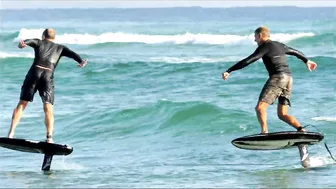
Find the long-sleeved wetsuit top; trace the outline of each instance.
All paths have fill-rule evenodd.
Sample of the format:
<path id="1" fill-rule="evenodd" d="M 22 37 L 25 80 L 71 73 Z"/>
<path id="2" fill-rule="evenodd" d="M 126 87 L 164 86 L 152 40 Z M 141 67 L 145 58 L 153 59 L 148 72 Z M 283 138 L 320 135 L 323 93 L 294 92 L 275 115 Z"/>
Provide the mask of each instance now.
<path id="1" fill-rule="evenodd" d="M 35 58 L 32 67 L 36 65 L 51 69 L 53 72 L 56 67 L 61 57 L 64 56 L 71 58 L 79 63 L 83 62 L 80 56 L 71 50 L 67 47 L 63 45 L 57 44 L 51 41 L 44 39 L 46 40 L 34 39 L 28 39 L 24 41 L 25 44 L 34 48 L 35 54 Z"/>
<path id="2" fill-rule="evenodd" d="M 274 74 L 281 73 L 286 73 L 290 75 L 291 75 L 291 72 L 287 63 L 286 53 L 288 55 L 293 55 L 300 59 L 305 63 L 308 61 L 304 54 L 297 50 L 287 46 L 285 44 L 275 41 L 267 40 L 255 50 L 256 51 L 246 58 L 240 61 L 227 70 L 228 73 L 245 67 L 261 58 L 262 58 L 266 68 L 270 76 Z"/>

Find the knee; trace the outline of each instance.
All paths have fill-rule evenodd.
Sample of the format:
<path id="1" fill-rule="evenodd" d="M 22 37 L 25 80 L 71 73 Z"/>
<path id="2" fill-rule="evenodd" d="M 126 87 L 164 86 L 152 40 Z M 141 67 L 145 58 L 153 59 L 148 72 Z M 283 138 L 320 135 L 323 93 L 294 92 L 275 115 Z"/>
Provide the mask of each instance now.
<path id="1" fill-rule="evenodd" d="M 261 106 L 258 106 L 258 104 L 255 108 L 256 113 L 260 113 L 258 114 L 263 113 L 267 110 Z"/>
<path id="2" fill-rule="evenodd" d="M 17 109 L 23 109 L 24 110 L 28 104 L 28 101 L 26 101 L 20 100 L 20 101 L 17 106 Z"/>
<path id="3" fill-rule="evenodd" d="M 288 115 L 282 112 L 278 112 L 278 118 L 281 120 L 287 119 L 286 118 Z"/>
<path id="4" fill-rule="evenodd" d="M 44 106 L 44 112 L 47 113 L 52 113 L 53 109 L 52 105 L 47 104 L 45 105 Z"/>

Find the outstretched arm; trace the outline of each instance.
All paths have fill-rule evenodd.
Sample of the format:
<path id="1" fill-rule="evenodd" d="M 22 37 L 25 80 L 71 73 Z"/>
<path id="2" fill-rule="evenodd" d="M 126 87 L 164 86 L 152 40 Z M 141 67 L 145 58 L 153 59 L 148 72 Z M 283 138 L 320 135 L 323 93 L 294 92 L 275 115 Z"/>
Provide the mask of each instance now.
<path id="1" fill-rule="evenodd" d="M 301 60 L 305 63 L 308 61 L 308 58 L 301 52 L 293 48 L 289 47 L 285 45 L 286 53 L 286 54 L 295 56 Z"/>
<path id="2" fill-rule="evenodd" d="M 78 65 L 79 67 L 83 67 L 87 64 L 87 60 L 82 60 L 82 59 L 78 54 L 71 50 L 67 47 L 64 46 L 61 56 L 66 56 L 66 57 L 74 59 L 77 63 L 78 61 Z"/>
<path id="3" fill-rule="evenodd" d="M 30 46 L 34 48 L 38 47 L 39 39 L 25 39 L 27 40 L 22 41 L 24 40 L 20 40 L 18 46 L 20 48 L 24 48 L 28 46 Z"/>
<path id="4" fill-rule="evenodd" d="M 311 61 L 301 52 L 293 48 L 289 47 L 285 45 L 286 53 L 286 54 L 295 56 L 301 60 L 305 63 L 307 68 L 309 71 L 313 71 L 317 66 L 317 64 L 315 62 Z"/>
<path id="5" fill-rule="evenodd" d="M 231 67 L 225 72 L 222 75 L 223 79 L 225 80 L 229 77 L 230 73 L 230 72 L 241 69 L 256 61 L 262 57 L 268 52 L 268 48 L 265 48 L 263 45 L 262 47 L 258 47 L 251 55 L 244 59 L 240 61 Z"/>

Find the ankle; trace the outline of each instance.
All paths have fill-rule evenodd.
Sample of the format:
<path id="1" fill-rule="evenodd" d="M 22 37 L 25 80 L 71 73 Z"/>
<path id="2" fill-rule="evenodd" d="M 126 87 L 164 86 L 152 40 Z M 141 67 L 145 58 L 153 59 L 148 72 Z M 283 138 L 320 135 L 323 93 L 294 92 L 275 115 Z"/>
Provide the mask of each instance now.
<path id="1" fill-rule="evenodd" d="M 51 143 L 53 143 L 53 140 L 52 135 L 47 135 L 46 138 L 46 142 Z"/>
<path id="2" fill-rule="evenodd" d="M 300 126 L 296 128 L 298 132 L 299 131 L 305 131 L 304 127 Z"/>
<path id="3" fill-rule="evenodd" d="M 46 139 L 49 140 L 47 139 L 52 139 L 52 135 L 48 134 L 50 135 L 46 135 Z"/>

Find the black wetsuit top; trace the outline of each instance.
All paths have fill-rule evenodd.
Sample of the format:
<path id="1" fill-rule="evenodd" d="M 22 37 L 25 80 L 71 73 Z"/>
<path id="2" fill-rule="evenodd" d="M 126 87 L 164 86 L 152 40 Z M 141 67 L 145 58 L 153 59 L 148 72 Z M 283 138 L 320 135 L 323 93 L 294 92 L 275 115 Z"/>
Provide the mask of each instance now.
<path id="1" fill-rule="evenodd" d="M 273 74 L 284 73 L 291 75 L 291 72 L 287 63 L 287 61 L 286 54 L 291 55 L 293 55 L 300 59 L 304 62 L 306 63 L 308 60 L 305 56 L 304 54 L 297 50 L 287 46 L 285 44 L 275 41 L 267 40 L 255 50 L 256 51 L 246 58 L 240 61 L 227 70 L 226 72 L 230 73 L 231 72 L 245 67 L 259 59 L 262 58 L 266 68 L 269 74 L 269 76 L 273 75 Z"/>
<path id="2" fill-rule="evenodd" d="M 83 62 L 82 61 L 81 57 L 67 47 L 63 45 L 57 44 L 51 41 L 44 39 L 46 40 L 32 39 L 28 39 L 24 41 L 24 43 L 34 48 L 35 54 L 34 62 L 32 66 L 33 67 L 37 66 L 36 65 L 51 69 L 53 72 L 56 67 L 61 57 L 64 56 L 71 58 L 72 58 L 79 63 Z"/>

